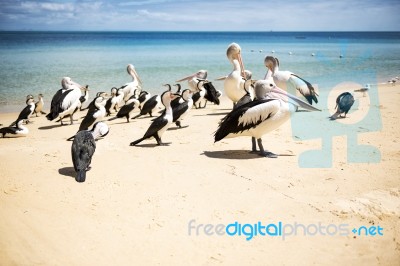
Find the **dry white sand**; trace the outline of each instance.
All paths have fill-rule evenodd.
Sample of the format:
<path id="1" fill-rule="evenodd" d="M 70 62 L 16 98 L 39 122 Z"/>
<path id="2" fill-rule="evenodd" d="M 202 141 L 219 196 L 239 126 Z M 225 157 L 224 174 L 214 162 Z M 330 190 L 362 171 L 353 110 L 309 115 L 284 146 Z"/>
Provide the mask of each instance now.
<path id="1" fill-rule="evenodd" d="M 75 133 L 79 124 L 64 126 L 48 121 L 44 116 L 31 119 L 35 122 L 28 125 L 30 132 L 28 137 L 16 139 L 0 139 L 0 265 L 206 265 L 210 264 L 249 265 L 398 265 L 400 258 L 400 114 L 400 86 L 380 86 L 379 93 L 382 128 L 379 132 L 365 132 L 358 135 L 358 143 L 373 145 L 381 151 L 381 161 L 377 163 L 347 163 L 347 137 L 333 137 L 333 162 L 331 168 L 300 168 L 298 162 L 301 152 L 321 148 L 321 140 L 300 141 L 292 138 L 290 121 L 263 138 L 265 147 L 281 156 L 276 159 L 263 158 L 248 153 L 251 143 L 248 137 L 222 140 L 214 145 L 213 134 L 219 121 L 229 110 L 231 103 L 225 98 L 220 106 L 210 105 L 204 110 L 193 110 L 182 124 L 190 127 L 177 130 L 173 127 L 164 134 L 163 141 L 172 143 L 168 146 L 157 147 L 154 140 L 147 140 L 137 147 L 130 147 L 129 143 L 143 135 L 150 122 L 150 118 L 140 118 L 128 124 L 122 119 L 109 122 L 111 129 L 109 136 L 97 142 L 97 148 L 85 183 L 76 183 L 70 153 L 71 142 L 65 140 Z M 383 228 L 383 236 L 356 236 L 352 233 L 346 236 L 299 235 L 286 237 L 257 236 L 247 242 L 244 236 L 207 236 L 202 230 L 197 236 L 195 229 L 188 235 L 188 224 L 193 218 L 195 226 L 202 224 L 227 224 L 237 221 L 241 223 L 293 223 L 330 225 L 348 224 L 349 229 L 360 226 L 379 226 Z M 0 124 L 9 125 L 18 114 L 0 114 Z"/>

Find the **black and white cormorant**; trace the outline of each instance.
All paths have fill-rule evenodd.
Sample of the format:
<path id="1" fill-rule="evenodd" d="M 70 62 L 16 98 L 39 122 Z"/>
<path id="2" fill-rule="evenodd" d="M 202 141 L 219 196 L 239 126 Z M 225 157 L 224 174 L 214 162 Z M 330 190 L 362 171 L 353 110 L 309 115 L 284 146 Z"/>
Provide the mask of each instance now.
<path id="1" fill-rule="evenodd" d="M 28 128 L 24 126 L 23 125 L 23 119 L 19 120 L 17 120 L 14 126 L 12 126 L 0 128 L 0 134 L 1 134 L 3 138 L 7 135 L 11 137 L 21 137 L 26 136 L 29 132 Z"/>
<path id="2" fill-rule="evenodd" d="M 137 99 L 132 98 L 128 100 L 124 106 L 122 106 L 118 112 L 115 117 L 109 119 L 108 121 L 110 121 L 114 120 L 118 118 L 126 118 L 128 123 L 131 121 L 129 121 L 134 112 L 138 111 L 140 103 L 139 102 Z"/>
<path id="3" fill-rule="evenodd" d="M 26 106 L 20 113 L 18 117 L 14 122 L 10 124 L 10 128 L 11 127 L 17 124 L 18 121 L 23 120 L 26 122 L 24 123 L 29 123 L 29 118 L 32 114 L 34 112 L 35 106 L 34 99 L 32 98 L 28 98 L 26 102 L 27 105 Z"/>
<path id="4" fill-rule="evenodd" d="M 173 120 L 173 112 L 171 107 L 170 102 L 178 96 L 169 91 L 165 91 L 161 96 L 162 103 L 165 107 L 165 112 L 164 112 L 152 122 L 150 126 L 142 138 L 139 139 L 130 143 L 131 146 L 137 145 L 144 140 L 150 138 L 154 137 L 156 140 L 158 145 L 164 145 L 161 139 L 162 135 L 169 127 Z"/>
<path id="5" fill-rule="evenodd" d="M 89 100 L 89 90 L 88 86 L 86 86 L 82 88 L 83 96 L 82 94 L 79 100 L 80 100 L 80 111 L 82 111 L 86 109 L 87 108 L 82 108 L 84 104 L 86 104 Z"/>

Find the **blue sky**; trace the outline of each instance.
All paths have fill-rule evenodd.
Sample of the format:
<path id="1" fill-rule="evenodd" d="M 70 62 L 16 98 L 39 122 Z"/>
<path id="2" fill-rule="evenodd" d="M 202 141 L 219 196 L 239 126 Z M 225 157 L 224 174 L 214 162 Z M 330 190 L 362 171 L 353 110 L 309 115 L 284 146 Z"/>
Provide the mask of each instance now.
<path id="1" fill-rule="evenodd" d="M 140 30 L 195 31 L 297 31 L 400 31 L 400 0 L 332 0 L 328 1 L 316 0 L 312 1 L 296 0 L 273 0 L 269 1 L 249 0 L 238 1 L 234 0 L 200 0 L 196 1 L 170 0 L 109 1 L 95 0 L 50 0 L 46 1 L 24 0 L 1 0 L 0 7 L 0 30 L 113 30 L 136 31 Z"/>

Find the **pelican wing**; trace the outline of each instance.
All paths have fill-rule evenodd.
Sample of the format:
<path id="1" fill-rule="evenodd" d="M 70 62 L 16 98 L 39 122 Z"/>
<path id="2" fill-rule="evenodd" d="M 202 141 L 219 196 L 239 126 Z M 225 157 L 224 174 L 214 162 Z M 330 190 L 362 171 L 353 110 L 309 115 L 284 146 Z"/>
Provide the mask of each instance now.
<path id="1" fill-rule="evenodd" d="M 218 96 L 217 91 L 214 86 L 213 86 L 211 82 L 207 82 L 209 83 L 205 83 L 203 86 L 205 89 L 207 93 L 206 92 L 205 99 L 206 99 L 211 102 L 215 103 L 215 104 L 219 105 L 220 102 Z"/>
<path id="2" fill-rule="evenodd" d="M 318 98 L 317 100 L 318 93 L 317 93 L 312 85 L 312 84 L 305 80 L 294 74 L 291 76 L 297 78 L 296 87 L 299 91 L 307 100 L 309 104 L 312 104 L 312 100 L 313 101 L 316 103 L 318 103 Z M 305 85 L 303 84 L 300 83 L 305 83 Z"/>
<path id="3" fill-rule="evenodd" d="M 256 100 L 245 104 L 233 110 L 226 116 L 222 119 L 220 124 L 214 136 L 216 142 L 224 138 L 231 133 L 240 133 L 244 131 L 255 127 L 263 122 L 275 114 L 279 109 L 279 101 L 275 99 L 265 99 L 263 100 Z"/>

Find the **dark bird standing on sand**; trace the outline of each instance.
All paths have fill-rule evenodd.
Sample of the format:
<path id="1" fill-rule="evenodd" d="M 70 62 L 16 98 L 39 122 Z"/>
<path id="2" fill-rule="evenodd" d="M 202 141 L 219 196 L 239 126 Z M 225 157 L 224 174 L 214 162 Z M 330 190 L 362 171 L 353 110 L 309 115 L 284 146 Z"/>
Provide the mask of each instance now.
<path id="1" fill-rule="evenodd" d="M 84 182 L 86 178 L 86 171 L 88 171 L 91 163 L 92 157 L 95 151 L 96 147 L 96 141 L 99 137 L 103 137 L 108 134 L 109 130 L 108 126 L 102 122 L 96 122 L 91 130 L 85 130 L 81 131 L 76 134 L 73 142 L 71 148 L 71 152 L 74 168 L 77 174 L 75 178 L 76 182 Z"/>
<path id="2" fill-rule="evenodd" d="M 139 101 L 133 98 L 131 98 L 122 106 L 118 112 L 115 117 L 109 119 L 108 121 L 111 121 L 116 119 L 125 117 L 127 119 L 127 123 L 131 122 L 129 121 L 131 117 L 135 111 L 139 110 L 139 105 L 140 105 Z"/>
<path id="3" fill-rule="evenodd" d="M 18 117 L 14 122 L 10 124 L 10 128 L 11 127 L 17 124 L 17 122 L 21 120 L 25 120 L 26 123 L 29 123 L 29 118 L 32 114 L 34 112 L 35 106 L 34 99 L 32 98 L 28 98 L 26 102 L 27 106 L 21 111 Z"/>
<path id="4" fill-rule="evenodd" d="M 161 139 L 162 135 L 169 127 L 173 120 L 173 112 L 171 107 L 170 102 L 178 96 L 169 91 L 165 91 L 161 96 L 161 101 L 164 106 L 166 110 L 158 117 L 153 121 L 143 137 L 135 141 L 130 143 L 130 147 L 138 144 L 144 140 L 153 137 L 157 140 L 157 145 L 164 145 Z"/>
<path id="5" fill-rule="evenodd" d="M 331 120 L 335 120 L 338 117 L 342 118 L 342 114 L 344 113 L 344 119 L 354 103 L 355 102 L 354 97 L 351 93 L 347 92 L 344 92 L 337 97 L 336 102 L 336 106 L 335 108 L 337 109 L 335 113 L 330 117 Z"/>

